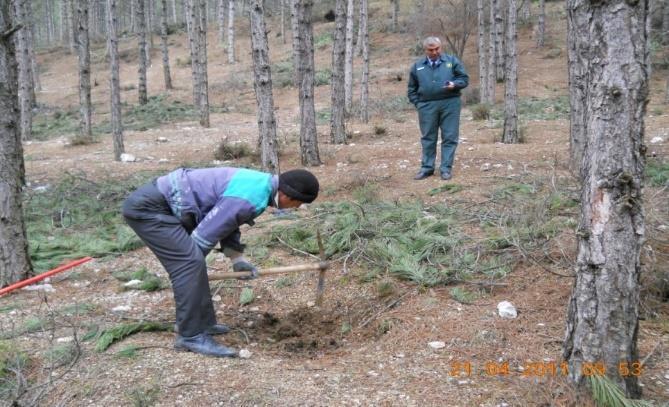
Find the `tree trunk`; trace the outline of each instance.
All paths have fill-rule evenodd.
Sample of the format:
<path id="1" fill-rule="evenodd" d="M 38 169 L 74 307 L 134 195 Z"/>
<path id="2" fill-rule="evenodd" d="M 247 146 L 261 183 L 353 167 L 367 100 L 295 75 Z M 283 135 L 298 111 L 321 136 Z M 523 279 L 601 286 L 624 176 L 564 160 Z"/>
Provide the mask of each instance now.
<path id="1" fill-rule="evenodd" d="M 489 89 L 487 82 L 488 76 L 488 66 L 487 51 L 485 23 L 485 10 L 483 0 L 477 0 L 477 17 L 478 21 L 477 42 L 479 76 L 479 81 L 480 103 L 489 103 L 488 89 Z"/>
<path id="2" fill-rule="evenodd" d="M 78 41 L 79 65 L 79 88 L 80 110 L 80 137 L 82 141 L 92 141 L 91 114 L 92 110 L 90 72 L 90 52 L 88 32 L 88 0 L 78 0 L 77 21 L 78 31 L 77 35 Z"/>
<path id="3" fill-rule="evenodd" d="M 391 22 L 392 31 L 397 33 L 399 26 L 398 22 L 399 12 L 399 0 L 391 0 L 392 13 Z"/>
<path id="4" fill-rule="evenodd" d="M 200 98 L 199 104 L 200 114 L 200 125 L 207 128 L 210 127 L 210 118 L 208 92 L 208 79 L 207 56 L 207 40 L 206 36 L 207 32 L 207 0 L 199 0 L 199 23 L 197 28 L 198 40 L 198 59 L 199 69 L 198 67 Z"/>
<path id="5" fill-rule="evenodd" d="M 172 8 L 172 18 L 173 24 L 177 24 L 180 20 L 178 18 L 177 4 L 177 0 L 172 0 L 171 4 Z"/>
<path id="6" fill-rule="evenodd" d="M 649 74 L 647 40 L 648 1 L 633 2 L 622 0 L 603 2 L 567 0 L 567 15 L 572 43 L 586 76 L 582 84 L 585 94 L 572 109 L 581 111 L 584 118 L 581 137 L 584 142 L 582 166 L 580 170 L 581 188 L 581 216 L 577 237 L 578 249 L 575 280 L 568 308 L 566 333 L 563 348 L 563 359 L 568 362 L 570 379 L 582 385 L 592 364 L 603 364 L 608 377 L 621 386 L 628 397 L 637 398 L 641 395 L 637 374 L 623 375 L 624 368 L 634 371 L 634 365 L 639 363 L 637 344 L 639 309 L 640 252 L 644 238 L 644 217 L 642 199 L 643 176 L 645 164 L 644 119 L 649 93 Z M 570 78 L 571 86 L 580 78 Z"/>
<path id="7" fill-rule="evenodd" d="M 362 55 L 362 51 L 363 37 L 364 36 L 363 31 L 361 26 L 362 24 L 361 20 L 363 11 L 362 9 L 363 7 L 362 0 L 359 1 L 358 29 L 356 42 L 355 44 L 354 55 L 360 56 Z"/>
<path id="8" fill-rule="evenodd" d="M 67 1 L 68 5 L 68 15 L 69 19 L 68 26 L 70 28 L 69 33 L 70 48 L 70 52 L 74 53 L 77 51 L 78 41 L 77 37 L 78 33 L 78 17 L 75 4 L 78 0 L 62 0 Z"/>
<path id="9" fill-rule="evenodd" d="M 369 43 L 368 20 L 368 0 L 361 0 L 360 15 L 360 22 L 361 32 L 363 33 L 362 40 L 362 54 L 363 64 L 362 68 L 361 89 L 360 116 L 363 123 L 367 123 L 369 120 L 368 106 L 369 94 Z"/>
<path id="10" fill-rule="evenodd" d="M 313 0 L 294 0 L 296 4 L 295 9 L 298 28 L 298 40 L 299 44 L 298 53 L 298 66 L 300 82 L 299 97 L 301 126 L 300 131 L 301 160 L 303 165 L 317 166 L 321 164 L 318 147 L 318 142 L 315 118 L 314 93 L 314 64 L 313 41 L 312 12 Z"/>
<path id="11" fill-rule="evenodd" d="M 228 27 L 228 46 L 227 50 L 228 56 L 228 63 L 234 64 L 236 59 L 235 56 L 235 33 L 234 29 L 235 9 L 235 0 L 229 0 Z"/>
<path id="12" fill-rule="evenodd" d="M 31 71 L 33 86 L 31 93 L 31 101 L 33 106 L 37 105 L 35 96 L 34 91 L 42 91 L 41 83 L 39 75 L 39 69 L 37 63 L 37 59 L 34 51 L 35 47 L 35 43 L 33 31 L 35 25 L 31 23 L 33 19 L 32 14 L 28 15 L 28 20 L 30 24 L 30 29 L 27 34 L 28 38 L 29 51 L 30 55 Z M 28 7 L 28 11 L 30 12 L 30 7 Z"/>
<path id="13" fill-rule="evenodd" d="M 280 10 L 281 28 L 280 26 L 281 31 L 282 43 L 286 45 L 286 29 L 285 14 L 285 10 L 286 6 L 285 4 L 287 0 L 279 0 L 280 2 Z"/>
<path id="14" fill-rule="evenodd" d="M 293 70 L 293 85 L 297 87 L 301 86 L 300 67 L 300 33 L 298 15 L 299 0 L 289 0 L 291 8 L 291 20 L 292 42 Z"/>
<path id="15" fill-rule="evenodd" d="M 168 40 L 168 15 L 167 0 L 161 0 L 161 42 L 162 54 L 163 70 L 165 86 L 165 90 L 169 90 L 173 89 L 171 78 L 170 67 L 169 63 Z"/>
<path id="16" fill-rule="evenodd" d="M 345 111 L 347 116 L 351 116 L 352 104 L 353 82 L 353 37 L 354 15 L 354 0 L 347 0 L 347 13 L 346 26 L 345 49 L 345 70 L 344 77 L 345 99 Z"/>
<path id="17" fill-rule="evenodd" d="M 25 173 L 23 153 L 18 122 L 18 90 L 16 86 L 18 79 L 15 52 L 14 35 L 0 35 L 0 154 L 3 158 L 0 162 L 0 288 L 26 278 L 32 274 L 32 267 L 28 249 L 28 243 L 25 226 L 23 219 L 22 196 L 22 189 L 25 182 Z M 0 33 L 10 33 L 15 27 L 9 2 L 0 2 Z"/>
<path id="18" fill-rule="evenodd" d="M 18 94 L 20 110 L 20 133 L 23 141 L 32 139 L 32 111 L 33 91 L 34 87 L 33 80 L 28 35 L 30 28 L 27 16 L 27 8 L 31 6 L 25 3 L 29 0 L 13 0 L 14 8 L 15 21 L 23 27 L 14 35 L 15 43 L 15 48 L 18 52 L 17 58 L 18 64 Z"/>
<path id="19" fill-rule="evenodd" d="M 545 0 L 539 0 L 539 13 L 538 17 L 537 36 L 536 41 L 537 47 L 543 47 L 545 42 Z"/>
<path id="20" fill-rule="evenodd" d="M 504 129 L 502 139 L 502 143 L 519 143 L 520 139 L 518 131 L 517 98 L 517 17 L 516 0 L 507 0 L 508 4 L 506 50 L 505 95 L 505 110 Z"/>
<path id="21" fill-rule="evenodd" d="M 346 144 L 345 115 L 345 80 L 344 76 L 346 43 L 346 0 L 337 0 L 335 7 L 335 25 L 332 50 L 333 51 L 332 66 L 331 89 L 331 115 L 330 138 L 332 143 L 339 144 Z"/>
<path id="22" fill-rule="evenodd" d="M 669 44 L 669 3 L 668 5 L 666 1 L 664 3 L 662 19 L 662 40 L 664 44 Z"/>
<path id="23" fill-rule="evenodd" d="M 150 67 L 152 63 L 151 61 L 152 59 L 151 55 L 153 47 L 153 38 L 152 15 L 152 0 L 145 0 L 144 9 L 145 23 L 144 27 L 146 36 L 145 47 L 146 59 L 147 63 L 147 67 Z"/>
<path id="24" fill-rule="evenodd" d="M 488 61 L 489 59 L 487 70 L 488 77 L 486 81 L 488 87 L 486 92 L 488 99 L 487 104 L 488 102 L 491 106 L 495 104 L 496 94 L 497 70 L 497 48 L 496 33 L 494 24 L 495 18 L 495 4 L 498 0 L 490 0 L 489 11 L 489 34 Z"/>
<path id="25" fill-rule="evenodd" d="M 225 43 L 225 30 L 226 32 L 225 18 L 227 10 L 227 0 L 218 0 L 218 12 L 217 16 L 218 24 L 218 35 L 219 44 L 222 48 Z"/>
<path id="26" fill-rule="evenodd" d="M 191 72 L 193 92 L 193 105 L 199 108 L 200 102 L 201 91 L 199 87 L 200 83 L 199 74 L 199 70 L 200 66 L 198 62 L 199 56 L 199 39 L 197 27 L 198 23 L 197 12 L 197 8 L 193 2 L 199 0 L 184 0 L 185 10 L 185 15 L 189 44 L 189 49 L 191 61 Z"/>
<path id="27" fill-rule="evenodd" d="M 125 152 L 124 148 L 121 112 L 119 61 L 117 29 L 117 19 L 116 0 L 107 0 L 108 22 L 107 21 L 108 31 L 108 38 L 110 55 L 111 77 L 110 75 L 111 110 L 112 135 L 114 151 L 114 159 L 119 162 L 121 155 Z"/>
<path id="28" fill-rule="evenodd" d="M 60 5 L 60 17 L 59 32 L 59 36 L 61 44 L 65 45 L 67 42 L 69 37 L 68 33 L 69 31 L 68 26 L 69 20 L 67 10 L 67 0 L 61 0 Z"/>
<path id="29" fill-rule="evenodd" d="M 492 0 L 494 15 L 493 25 L 495 45 L 496 55 L 496 81 L 504 81 L 504 73 L 506 64 L 504 59 L 505 55 L 505 48 L 503 43 L 504 29 L 504 17 L 501 5 L 502 5 L 505 0 Z"/>
<path id="30" fill-rule="evenodd" d="M 531 16 L 531 10 L 530 8 L 531 4 L 531 0 L 520 0 L 521 1 L 520 16 L 520 20 L 524 22 L 528 22 L 530 20 Z"/>
<path id="31" fill-rule="evenodd" d="M 147 63 L 146 40 L 146 30 L 147 32 L 144 4 L 145 6 L 144 0 L 132 0 L 136 1 L 135 8 L 136 15 L 135 17 L 137 28 L 139 35 L 138 51 L 139 53 L 139 62 L 138 75 L 139 79 L 138 90 L 139 104 L 142 105 L 148 103 L 147 84 Z"/>
<path id="32" fill-rule="evenodd" d="M 279 166 L 278 147 L 271 76 L 268 41 L 266 27 L 264 19 L 263 0 L 252 0 L 250 14 L 253 65 L 254 71 L 254 87 L 258 109 L 257 114 L 259 136 L 258 143 L 260 147 L 262 167 L 264 171 L 279 175 Z"/>
<path id="33" fill-rule="evenodd" d="M 580 14 L 568 13 L 567 23 L 568 27 L 567 34 L 568 68 L 570 108 L 570 168 L 573 174 L 578 174 L 580 170 L 583 154 L 585 139 L 585 130 L 586 122 L 585 111 L 582 107 L 582 102 L 586 97 L 586 90 L 585 85 L 588 78 L 586 71 L 587 63 L 579 53 L 584 49 L 588 49 L 587 38 L 581 38 L 577 37 L 578 33 L 588 32 L 589 28 L 589 22 L 582 18 Z"/>

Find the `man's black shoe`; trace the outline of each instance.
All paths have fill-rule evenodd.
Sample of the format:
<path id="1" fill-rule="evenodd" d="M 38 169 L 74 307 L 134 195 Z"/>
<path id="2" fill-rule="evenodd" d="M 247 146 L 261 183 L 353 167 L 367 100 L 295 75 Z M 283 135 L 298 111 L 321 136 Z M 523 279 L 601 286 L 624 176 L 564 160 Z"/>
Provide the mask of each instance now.
<path id="1" fill-rule="evenodd" d="M 230 328 L 227 325 L 223 324 L 216 324 L 206 329 L 205 332 L 206 333 L 210 335 L 217 335 L 226 334 L 230 332 Z"/>
<path id="2" fill-rule="evenodd" d="M 178 335 L 174 346 L 176 350 L 183 351 L 189 351 L 209 356 L 220 357 L 237 357 L 237 352 L 233 349 L 219 344 L 209 335 L 205 333 L 200 334 L 192 337 L 185 337 Z"/>
<path id="3" fill-rule="evenodd" d="M 414 176 L 414 180 L 422 180 L 429 177 L 433 175 L 433 173 L 423 172 L 421 172 L 423 171 L 419 172 Z"/>
<path id="4" fill-rule="evenodd" d="M 446 171 L 441 173 L 441 179 L 445 181 L 449 180 L 453 177 L 452 176 L 451 172 Z"/>

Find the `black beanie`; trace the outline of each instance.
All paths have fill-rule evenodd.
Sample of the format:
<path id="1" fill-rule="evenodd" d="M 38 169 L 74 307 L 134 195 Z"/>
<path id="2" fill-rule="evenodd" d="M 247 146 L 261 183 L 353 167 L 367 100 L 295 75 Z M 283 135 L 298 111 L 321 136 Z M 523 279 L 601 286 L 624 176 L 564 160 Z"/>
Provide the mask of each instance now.
<path id="1" fill-rule="evenodd" d="M 317 178 L 309 171 L 301 169 L 294 169 L 280 174 L 279 179 L 279 190 L 281 191 L 289 197 L 305 203 L 312 203 L 316 198 L 319 191 L 319 184 Z"/>

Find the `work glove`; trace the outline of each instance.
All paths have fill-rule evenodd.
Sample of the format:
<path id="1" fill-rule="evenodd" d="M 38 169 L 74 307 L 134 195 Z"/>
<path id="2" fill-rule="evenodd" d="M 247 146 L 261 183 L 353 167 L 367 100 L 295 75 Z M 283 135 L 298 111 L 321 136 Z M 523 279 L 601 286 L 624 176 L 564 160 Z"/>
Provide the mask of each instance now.
<path id="1" fill-rule="evenodd" d="M 234 272 L 242 272 L 249 271 L 253 274 L 248 277 L 239 277 L 243 280 L 247 280 L 254 279 L 258 277 L 258 269 L 242 256 L 240 256 L 232 259 L 233 268 L 232 266 Z"/>

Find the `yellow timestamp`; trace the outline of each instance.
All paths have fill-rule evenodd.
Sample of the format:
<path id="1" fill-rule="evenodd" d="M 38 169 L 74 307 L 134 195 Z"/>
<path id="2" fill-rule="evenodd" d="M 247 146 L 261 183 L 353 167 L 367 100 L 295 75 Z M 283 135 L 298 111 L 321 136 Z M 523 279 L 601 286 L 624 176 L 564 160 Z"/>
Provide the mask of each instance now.
<path id="1" fill-rule="evenodd" d="M 466 360 L 457 360 L 450 362 L 448 369 L 448 375 L 452 377 L 467 377 L 477 374 L 489 376 L 506 376 L 517 375 L 523 377 L 547 377 L 568 376 L 570 372 L 569 364 L 565 361 L 528 361 L 513 367 L 508 361 L 487 361 L 481 364 Z M 638 361 L 620 361 L 617 366 L 617 374 L 623 377 L 640 376 L 643 374 L 643 364 Z M 607 373 L 607 367 L 605 362 L 583 362 L 579 367 L 581 376 L 605 376 Z"/>

